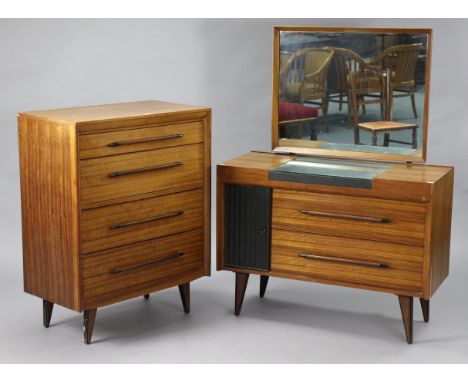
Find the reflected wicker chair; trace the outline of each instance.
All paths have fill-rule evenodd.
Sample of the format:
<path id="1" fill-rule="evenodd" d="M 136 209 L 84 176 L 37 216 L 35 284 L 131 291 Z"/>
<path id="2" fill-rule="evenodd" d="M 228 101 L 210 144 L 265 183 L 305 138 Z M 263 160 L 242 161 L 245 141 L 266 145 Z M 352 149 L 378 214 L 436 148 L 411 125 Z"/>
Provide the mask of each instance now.
<path id="1" fill-rule="evenodd" d="M 352 128 L 352 122 L 351 91 L 349 77 L 349 73 L 362 73 L 371 68 L 362 58 L 359 54 L 349 49 L 341 48 L 329 47 L 334 53 L 332 63 L 329 72 L 327 87 L 328 102 L 334 102 L 339 104 L 339 109 L 341 112 L 343 103 L 347 103 L 348 119 L 348 127 Z M 361 105 L 364 115 L 366 112 L 366 105 L 380 103 L 382 119 L 384 118 L 384 105 L 385 101 L 383 97 L 383 91 L 379 78 L 371 76 L 368 81 L 368 94 L 361 94 L 358 100 L 358 110 Z"/>
<path id="2" fill-rule="evenodd" d="M 328 71 L 333 55 L 333 51 L 325 48 L 305 48 L 294 53 L 284 65 L 280 71 L 280 98 L 285 101 L 302 104 L 311 104 L 316 105 L 321 109 L 325 128 L 328 133 L 328 119 L 327 115 L 328 105 L 326 86 Z"/>
<path id="3" fill-rule="evenodd" d="M 415 101 L 415 71 L 419 53 L 422 47 L 423 43 L 418 43 L 416 44 L 410 44 L 393 46 L 384 50 L 370 65 L 382 68 L 383 70 L 390 69 L 391 73 L 391 99 L 395 98 L 410 96 L 414 117 L 417 118 L 417 113 Z"/>
<path id="4" fill-rule="evenodd" d="M 351 101 L 353 109 L 354 131 L 354 144 L 361 144 L 360 139 L 360 128 L 369 131 L 372 135 L 372 145 L 377 147 L 377 133 L 384 133 L 384 139 L 383 146 L 388 147 L 390 142 L 411 145 L 413 149 L 417 149 L 417 131 L 418 125 L 411 123 L 406 123 L 391 121 L 391 100 L 385 96 L 391 89 L 391 85 L 385 81 L 385 77 L 381 69 L 367 69 L 359 74 L 350 73 Z M 360 123 L 358 113 L 359 97 L 363 94 L 368 94 L 369 88 L 373 88 L 374 84 L 369 82 L 369 78 L 375 78 L 379 78 L 382 89 L 384 89 L 384 98 L 388 99 L 385 105 L 385 112 L 386 120 L 380 121 L 364 122 Z M 407 142 L 390 139 L 390 133 L 402 130 L 412 130 L 412 142 Z"/>

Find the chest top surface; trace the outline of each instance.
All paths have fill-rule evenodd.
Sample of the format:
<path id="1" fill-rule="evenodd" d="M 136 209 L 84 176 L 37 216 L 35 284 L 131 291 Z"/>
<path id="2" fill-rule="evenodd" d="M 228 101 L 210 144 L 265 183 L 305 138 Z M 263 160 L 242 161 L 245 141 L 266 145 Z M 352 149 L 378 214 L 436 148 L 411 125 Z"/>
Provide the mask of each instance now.
<path id="1" fill-rule="evenodd" d="M 182 113 L 201 112 L 210 110 L 209 108 L 186 105 L 154 100 L 148 100 L 144 101 L 132 102 L 79 107 L 22 112 L 18 115 L 29 117 L 60 122 L 74 123 L 76 124 L 88 122 L 129 119 L 137 117 L 157 115 L 161 116 Z"/>

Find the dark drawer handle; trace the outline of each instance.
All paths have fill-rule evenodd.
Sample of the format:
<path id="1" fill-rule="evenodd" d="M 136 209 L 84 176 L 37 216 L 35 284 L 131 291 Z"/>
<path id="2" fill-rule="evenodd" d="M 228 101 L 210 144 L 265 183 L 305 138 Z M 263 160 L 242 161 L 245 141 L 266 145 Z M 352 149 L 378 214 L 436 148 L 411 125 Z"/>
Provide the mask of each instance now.
<path id="1" fill-rule="evenodd" d="M 369 222 L 388 223 L 390 222 L 390 220 L 386 218 L 377 218 L 364 216 L 352 215 L 333 213 L 305 210 L 301 210 L 300 212 L 307 215 L 326 217 L 339 218 L 353 220 L 365 221 Z"/>
<path id="2" fill-rule="evenodd" d="M 110 273 L 113 274 L 117 274 L 133 270 L 144 267 L 161 262 L 177 258 L 185 254 L 182 252 L 177 252 L 175 253 L 167 256 L 154 260 L 134 265 L 130 266 L 126 268 L 117 268 L 113 269 Z"/>
<path id="3" fill-rule="evenodd" d="M 172 163 L 171 163 L 160 165 L 149 167 L 137 169 L 128 170 L 111 173 L 107 176 L 112 177 L 116 177 L 125 175 L 129 175 L 133 174 L 160 170 L 167 169 L 181 166 L 185 163 L 181 162 L 174 162 Z"/>
<path id="4" fill-rule="evenodd" d="M 115 141 L 108 144 L 109 147 L 114 147 L 126 145 L 145 143 L 159 141 L 174 139 L 180 138 L 184 137 L 184 134 L 183 134 L 177 133 L 179 134 L 174 134 L 163 136 L 145 138 L 132 140 L 122 141 Z"/>
<path id="5" fill-rule="evenodd" d="M 161 220 L 182 215 L 185 212 L 181 211 L 178 211 L 174 212 L 162 215 L 155 216 L 140 220 L 123 223 L 114 224 L 109 228 L 113 229 L 117 229 L 124 228 L 130 226 Z"/>
<path id="6" fill-rule="evenodd" d="M 387 268 L 391 267 L 388 264 L 376 262 L 364 261 L 354 260 L 342 258 L 335 257 L 331 257 L 301 253 L 296 256 L 303 258 L 313 260 L 325 261 L 355 265 L 382 268 Z"/>

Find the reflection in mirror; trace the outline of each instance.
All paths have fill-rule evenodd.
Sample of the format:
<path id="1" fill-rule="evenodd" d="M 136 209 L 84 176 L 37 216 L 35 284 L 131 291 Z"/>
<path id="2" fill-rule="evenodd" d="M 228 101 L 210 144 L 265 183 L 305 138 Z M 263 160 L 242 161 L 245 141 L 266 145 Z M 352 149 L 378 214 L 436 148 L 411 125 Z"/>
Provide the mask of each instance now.
<path id="1" fill-rule="evenodd" d="M 281 146 L 287 146 L 291 140 L 301 140 L 302 144 L 296 145 L 322 149 L 421 156 L 422 141 L 425 112 L 426 78 L 426 57 L 428 46 L 428 34 L 418 33 L 293 31 L 280 31 L 278 129 Z"/>

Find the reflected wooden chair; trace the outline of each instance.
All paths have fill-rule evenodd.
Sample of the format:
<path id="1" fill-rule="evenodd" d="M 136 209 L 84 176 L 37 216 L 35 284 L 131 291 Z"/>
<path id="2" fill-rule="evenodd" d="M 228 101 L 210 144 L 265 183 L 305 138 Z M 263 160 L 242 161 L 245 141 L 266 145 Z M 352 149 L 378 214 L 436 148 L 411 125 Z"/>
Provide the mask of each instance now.
<path id="1" fill-rule="evenodd" d="M 353 110 L 354 130 L 354 144 L 361 144 L 360 139 L 360 128 L 370 132 L 372 136 L 372 145 L 377 147 L 377 133 L 384 133 L 384 139 L 383 146 L 388 147 L 391 142 L 408 145 L 411 145 L 413 149 L 417 149 L 417 133 L 418 125 L 411 123 L 396 122 L 391 120 L 391 109 L 392 105 L 391 101 L 387 96 L 391 90 L 391 85 L 386 81 L 386 77 L 391 75 L 388 69 L 386 73 L 378 69 L 366 69 L 365 71 L 357 74 L 350 73 L 351 97 L 351 101 Z M 384 106 L 385 116 L 385 120 L 368 122 L 359 122 L 359 98 L 361 94 L 365 94 L 369 91 L 369 87 L 374 85 L 369 83 L 369 78 L 378 77 L 381 84 L 381 88 L 384 89 L 384 98 L 386 101 Z M 408 142 L 390 139 L 390 132 L 402 131 L 400 130 L 412 130 L 412 141 Z"/>
<path id="2" fill-rule="evenodd" d="M 328 110 L 328 103 L 326 85 L 328 71 L 333 55 L 333 51 L 326 48 L 305 48 L 294 53 L 284 65 L 280 72 L 280 98 L 285 101 L 295 103 L 317 105 L 322 111 L 323 121 L 326 132 L 329 131 L 327 114 Z"/>
<path id="3" fill-rule="evenodd" d="M 366 73 L 366 70 L 371 68 L 362 58 L 359 54 L 349 49 L 332 47 L 327 47 L 334 52 L 333 58 L 329 72 L 327 87 L 328 102 L 338 103 L 340 112 L 344 102 L 347 106 L 348 116 L 348 127 L 352 128 L 352 109 L 350 100 L 351 96 L 351 91 L 349 77 L 349 73 Z M 359 105 L 362 109 L 364 114 L 366 113 L 366 105 L 379 103 L 381 106 L 381 112 L 382 120 L 384 117 L 384 105 L 385 101 L 383 97 L 383 91 L 379 78 L 371 75 L 368 80 L 367 87 L 368 93 L 360 95 L 358 99 Z M 372 71 L 367 72 L 372 74 Z"/>
<path id="4" fill-rule="evenodd" d="M 415 100 L 415 90 L 416 86 L 415 77 L 415 71 L 419 53 L 423 45 L 422 43 L 418 43 L 414 44 L 410 44 L 393 46 L 386 49 L 371 63 L 369 65 L 375 66 L 385 70 L 389 69 L 391 73 L 390 89 L 391 99 L 401 97 L 411 97 L 411 101 L 414 117 L 417 118 L 417 112 Z"/>

